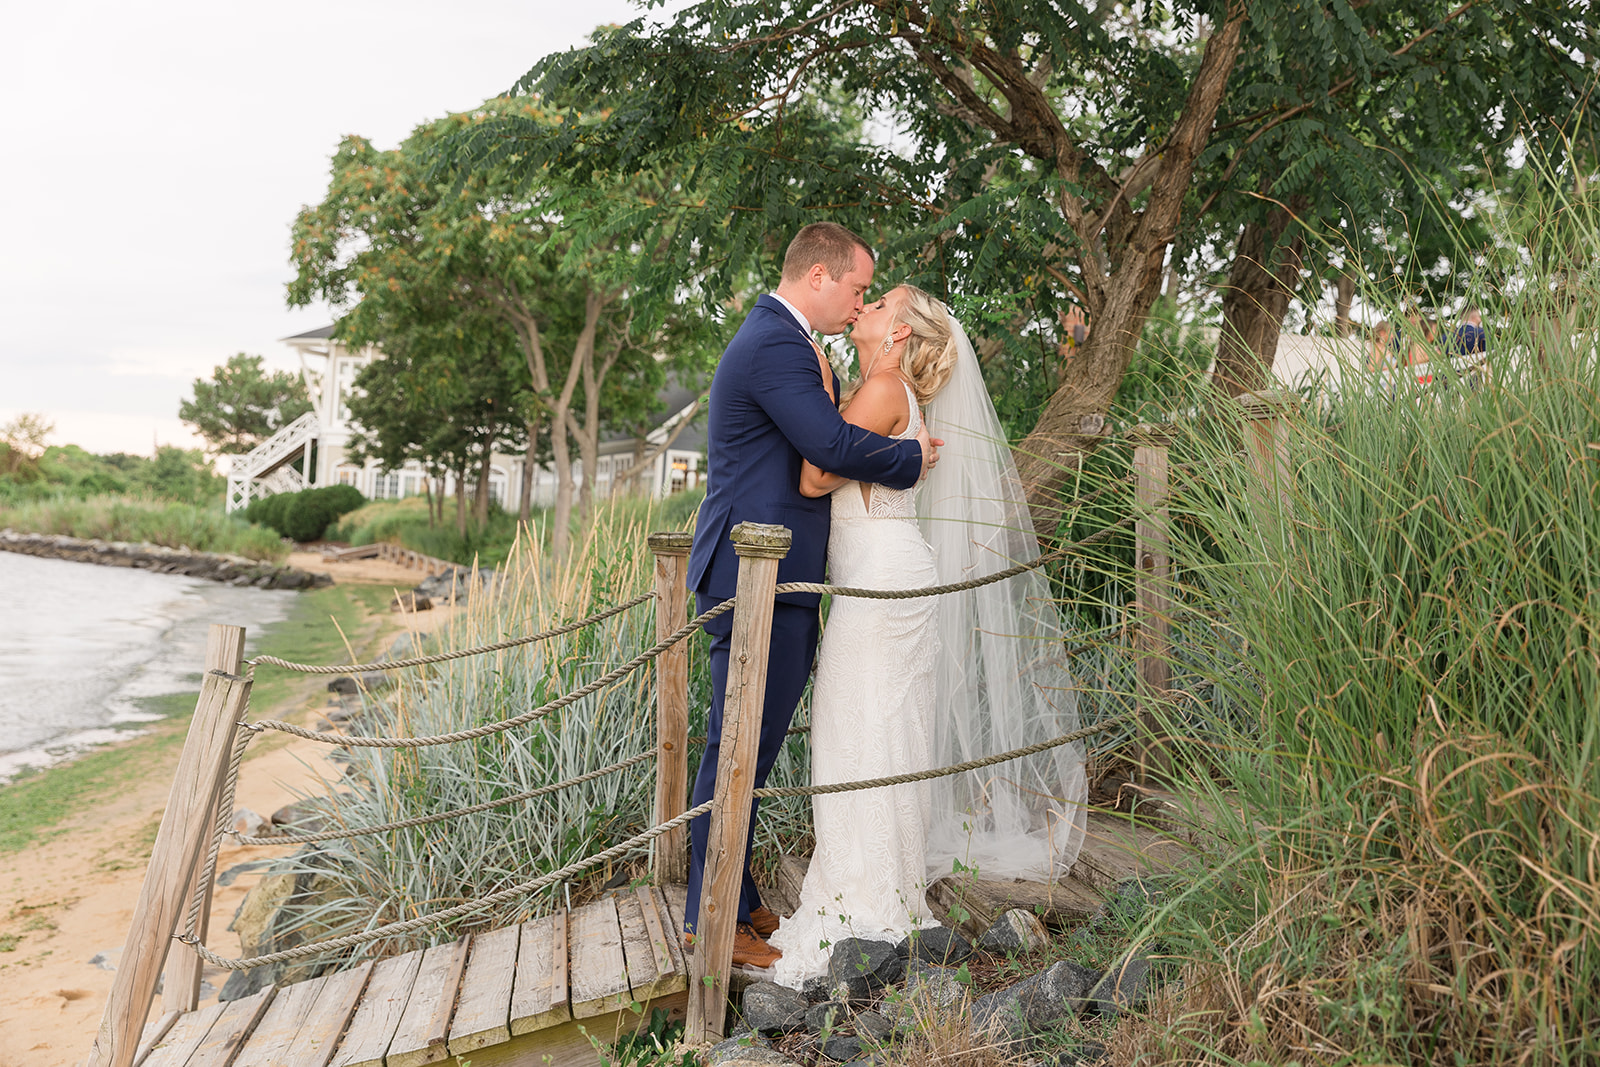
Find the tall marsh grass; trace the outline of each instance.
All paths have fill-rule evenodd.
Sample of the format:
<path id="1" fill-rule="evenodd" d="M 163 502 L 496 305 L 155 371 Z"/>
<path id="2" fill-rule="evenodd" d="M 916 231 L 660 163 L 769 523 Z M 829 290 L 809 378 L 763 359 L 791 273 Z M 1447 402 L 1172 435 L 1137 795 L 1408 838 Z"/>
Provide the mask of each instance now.
<path id="1" fill-rule="evenodd" d="M 329 843 L 298 861 L 323 875 L 318 895 L 300 907 L 300 921 L 318 936 L 346 933 L 447 908 L 536 877 L 604 849 L 652 825 L 654 761 L 646 761 L 598 780 L 528 802 L 434 825 Z M 481 803 L 571 778 L 655 747 L 655 681 L 650 667 L 530 725 L 467 743 L 410 750 L 354 749 L 350 777 L 314 801 L 339 826 L 372 826 Z M 441 734 L 509 718 L 575 689 L 655 643 L 655 609 L 650 602 L 583 630 L 539 643 L 408 672 L 398 687 L 366 698 L 369 708 L 381 708 L 379 732 L 395 735 Z M 654 566 L 645 538 L 654 530 L 682 526 L 659 506 L 625 500 L 604 508 L 564 561 L 553 560 L 537 543 L 519 542 L 508 556 L 496 594 L 474 599 L 439 637 L 440 650 L 474 647 L 563 625 L 653 588 Z M 515 923 L 589 896 L 607 881 L 627 882 L 646 873 L 648 854 L 643 850 L 624 862 L 577 881 L 457 922 L 367 946 L 362 955 L 395 954 L 474 930 Z M 760 846 L 771 855 L 809 832 L 809 807 L 793 799 L 767 809 Z M 690 642 L 690 734 L 704 734 L 709 678 L 703 633 Z M 774 774 L 774 784 L 799 782 L 807 762 L 803 738 L 795 738 Z M 698 761 L 698 746 L 690 746 L 690 767 Z"/>
<path id="2" fill-rule="evenodd" d="M 135 542 L 148 542 L 174 548 L 186 546 L 197 551 L 232 554 L 263 561 L 280 561 L 288 555 L 289 548 L 275 532 L 226 515 L 219 507 L 204 507 L 157 498 L 108 494 L 81 499 L 65 497 L 11 504 L 0 503 L 0 527 L 23 532 L 57 534 L 83 538 Z"/>
<path id="3" fill-rule="evenodd" d="M 1600 245 L 1592 214 L 1563 220 L 1563 241 L 1582 235 L 1586 254 L 1564 260 L 1559 285 L 1483 277 L 1491 342 L 1488 380 L 1442 382 L 1421 390 L 1361 389 L 1353 369 L 1342 391 L 1289 420 L 1289 479 L 1268 490 L 1231 456 L 1239 431 L 1213 423 L 1185 443 L 1201 476 L 1176 500 L 1175 555 L 1188 583 L 1186 601 L 1218 622 L 1210 682 L 1245 714 L 1188 752 L 1191 772 L 1179 785 L 1215 819 L 1209 874 L 1166 914 L 1159 936 L 1185 963 L 1185 986 L 1118 1038 L 1119 1055 L 1211 1063 L 1597 1063 L 1600 1054 L 1600 730 L 1600 359 L 1592 326 L 1600 320 Z"/>

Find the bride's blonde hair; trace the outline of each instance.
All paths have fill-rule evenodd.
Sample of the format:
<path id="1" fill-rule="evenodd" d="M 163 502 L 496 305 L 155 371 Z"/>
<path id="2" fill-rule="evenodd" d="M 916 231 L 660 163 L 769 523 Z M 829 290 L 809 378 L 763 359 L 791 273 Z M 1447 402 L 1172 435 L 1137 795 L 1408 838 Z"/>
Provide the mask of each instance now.
<path id="1" fill-rule="evenodd" d="M 956 364 L 958 349 L 949 314 L 943 303 L 928 293 L 912 285 L 905 284 L 898 287 L 906 294 L 898 313 L 898 321 L 890 324 L 889 333 L 902 323 L 912 329 L 902 348 L 899 365 L 900 373 L 911 386 L 919 404 L 925 404 L 942 389 L 949 380 Z M 865 378 L 853 381 L 844 392 L 842 402 L 849 401 Z"/>

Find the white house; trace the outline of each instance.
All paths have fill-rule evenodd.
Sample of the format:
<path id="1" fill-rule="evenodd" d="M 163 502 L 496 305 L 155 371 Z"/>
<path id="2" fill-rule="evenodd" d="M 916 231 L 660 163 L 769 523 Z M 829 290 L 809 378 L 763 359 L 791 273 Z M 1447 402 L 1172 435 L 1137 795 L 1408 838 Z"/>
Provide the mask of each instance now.
<path id="1" fill-rule="evenodd" d="M 383 353 L 374 345 L 352 352 L 334 337 L 331 325 L 282 339 L 296 354 L 314 408 L 245 456 L 236 457 L 229 478 L 228 511 L 245 506 L 252 497 L 313 486 L 351 484 L 372 500 L 395 498 L 425 493 L 423 468 L 413 461 L 398 470 L 384 470 L 375 462 L 356 463 L 349 458 L 349 442 L 358 429 L 349 416 L 348 399 L 358 371 Z M 671 385 L 660 394 L 662 414 L 642 442 L 622 435 L 601 440 L 595 483 L 597 496 L 608 496 L 616 478 L 635 467 L 642 457 L 660 451 L 635 483 L 656 498 L 700 485 L 704 464 L 705 430 L 693 422 L 698 394 Z M 491 456 L 490 493 L 493 500 L 507 510 L 519 509 L 525 459 L 523 455 L 497 452 Z M 556 495 L 556 475 L 546 464 L 533 472 L 532 505 L 550 506 Z M 581 483 L 584 476 L 581 461 L 574 461 L 574 474 Z M 445 494 L 454 493 L 454 478 L 446 479 Z"/>

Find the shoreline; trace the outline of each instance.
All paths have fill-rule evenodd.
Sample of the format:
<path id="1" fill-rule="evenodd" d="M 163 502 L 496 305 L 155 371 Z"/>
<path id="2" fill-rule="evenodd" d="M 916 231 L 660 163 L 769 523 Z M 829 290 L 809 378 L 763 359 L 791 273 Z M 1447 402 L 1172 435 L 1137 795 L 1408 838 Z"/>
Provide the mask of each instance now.
<path id="1" fill-rule="evenodd" d="M 0 1038 L 0 1067 L 65 1067 L 81 1062 L 91 1047 L 126 936 L 195 698 L 193 692 L 158 698 L 178 710 L 133 735 L 0 788 L 8 802 L 25 799 L 39 808 L 39 824 L 18 826 L 34 809 L 12 805 L 0 830 Z M 402 632 L 428 633 L 448 623 L 454 608 L 402 614 L 387 611 L 392 590 L 412 588 L 418 572 L 378 561 L 323 564 L 315 553 L 296 553 L 288 562 L 336 577 L 339 584 L 301 593 L 297 611 L 261 631 L 261 650 L 289 658 L 334 662 L 381 652 Z M 304 792 L 321 792 L 343 769 L 327 761 L 328 746 L 285 736 L 256 743 L 247 754 L 234 804 L 268 816 Z M 216 868 L 229 884 L 215 888 L 208 941 L 226 954 L 238 951 L 237 936 L 226 930 L 240 902 L 262 873 L 251 864 L 292 850 L 234 846 L 225 838 Z M 271 672 L 258 679 L 250 714 L 312 724 L 333 707 L 325 676 Z M 201 1002 L 213 1001 L 227 975 L 207 967 Z"/>
<path id="2" fill-rule="evenodd" d="M 228 554 L 199 552 L 186 548 L 172 548 L 147 542 L 138 543 L 79 538 L 66 535 L 22 532 L 0 528 L 0 550 L 39 557 L 110 566 L 129 567 L 263 589 L 293 590 L 322 587 L 334 583 L 331 575 L 286 564 L 282 565 Z"/>

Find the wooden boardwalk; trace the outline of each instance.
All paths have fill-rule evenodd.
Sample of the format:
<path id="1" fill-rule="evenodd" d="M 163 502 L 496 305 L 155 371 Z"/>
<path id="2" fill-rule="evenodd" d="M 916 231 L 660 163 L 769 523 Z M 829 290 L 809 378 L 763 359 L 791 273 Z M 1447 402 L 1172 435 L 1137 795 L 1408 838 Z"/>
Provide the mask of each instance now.
<path id="1" fill-rule="evenodd" d="M 683 907 L 681 886 L 666 890 L 643 888 L 610 895 L 594 903 L 516 926 L 491 930 L 445 944 L 179 1015 L 173 1013 L 148 1025 L 137 1063 L 147 1067 L 406 1067 L 467 1059 L 476 1067 L 510 1064 L 592 1064 L 598 1062 L 588 1034 L 608 1044 L 649 1020 L 655 1007 L 681 1019 L 687 998 L 687 969 L 677 932 Z"/>
<path id="2" fill-rule="evenodd" d="M 185 1015 L 170 1015 L 148 1025 L 138 1064 L 148 1067 L 404 1067 L 468 1059 L 474 1067 L 515 1064 L 592 1065 L 599 1061 L 589 1035 L 607 1044 L 647 1023 L 655 1007 L 681 1019 L 687 999 L 687 969 L 678 936 L 684 905 L 683 886 L 622 891 L 574 910 L 364 965 L 353 970 L 255 994 L 243 1000 L 214 1004 Z M 1088 837 L 1071 876 L 1056 883 L 940 880 L 929 889 L 929 901 L 943 920 L 958 902 L 969 916 L 964 929 L 973 936 L 1007 908 L 1021 907 L 1063 926 L 1087 919 L 1111 886 L 1129 877 L 1166 874 L 1194 855 L 1181 834 L 1150 829 L 1115 813 L 1096 811 L 1090 815 Z M 792 912 L 807 861 L 784 856 L 767 903 L 783 915 Z"/>

